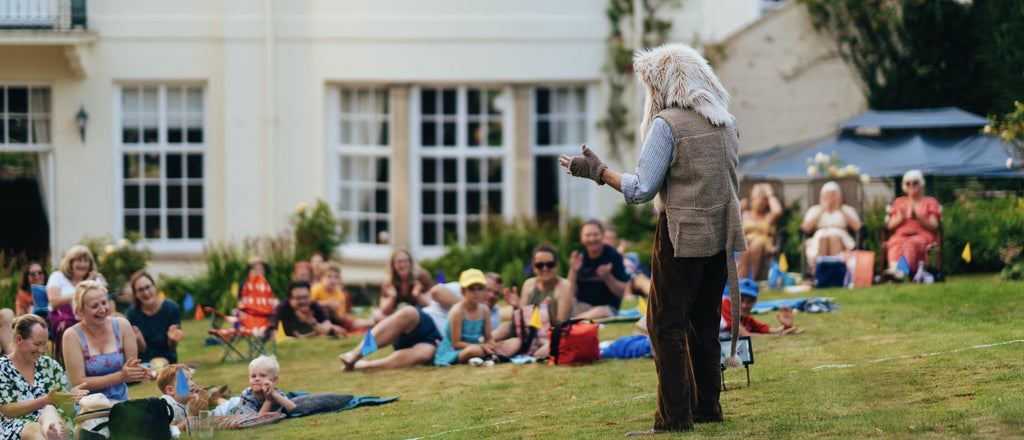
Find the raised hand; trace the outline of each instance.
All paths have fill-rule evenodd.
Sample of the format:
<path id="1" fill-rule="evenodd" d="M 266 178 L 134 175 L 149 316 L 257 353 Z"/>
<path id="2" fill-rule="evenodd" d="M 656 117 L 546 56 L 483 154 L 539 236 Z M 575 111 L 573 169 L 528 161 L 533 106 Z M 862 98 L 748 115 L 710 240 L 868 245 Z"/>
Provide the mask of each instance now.
<path id="1" fill-rule="evenodd" d="M 560 164 L 568 169 L 567 173 L 578 177 L 589 178 L 593 180 L 599 185 L 604 183 L 602 179 L 603 171 L 609 168 L 588 146 L 584 144 L 581 148 L 583 155 L 570 157 L 566 155 L 561 155 L 559 159 Z"/>
<path id="2" fill-rule="evenodd" d="M 783 326 L 786 330 L 792 328 L 793 324 L 793 313 L 792 308 L 786 306 L 782 306 L 776 316 L 778 320 Z"/>
<path id="3" fill-rule="evenodd" d="M 570 257 L 570 271 L 574 272 L 578 272 L 581 268 L 583 263 L 583 254 L 578 251 L 573 251 Z"/>
<path id="4" fill-rule="evenodd" d="M 612 263 L 608 263 L 600 265 L 596 268 L 596 273 L 599 277 L 604 278 L 611 272 L 612 268 Z"/>
<path id="5" fill-rule="evenodd" d="M 513 286 L 513 287 L 504 289 L 503 292 L 504 297 L 507 303 L 515 308 L 519 308 L 519 295 L 517 287 Z"/>
<path id="6" fill-rule="evenodd" d="M 169 327 L 167 333 L 168 340 L 176 343 L 181 341 L 185 335 L 178 324 L 174 324 Z"/>

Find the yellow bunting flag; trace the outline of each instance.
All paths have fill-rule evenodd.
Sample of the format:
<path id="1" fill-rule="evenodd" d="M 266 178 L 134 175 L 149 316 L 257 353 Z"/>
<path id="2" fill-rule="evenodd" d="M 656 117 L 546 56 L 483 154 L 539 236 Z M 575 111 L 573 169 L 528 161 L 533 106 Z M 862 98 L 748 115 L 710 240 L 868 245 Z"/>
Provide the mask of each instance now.
<path id="1" fill-rule="evenodd" d="M 276 333 L 276 337 L 275 341 L 278 342 L 282 342 L 286 340 L 287 336 L 283 328 L 283 324 L 280 320 L 279 322 L 278 320 Z"/>
<path id="2" fill-rule="evenodd" d="M 781 252 L 779 258 L 779 268 L 783 273 L 788 272 L 788 267 L 789 269 L 788 263 L 785 252 Z"/>
<path id="3" fill-rule="evenodd" d="M 234 282 L 231 286 L 229 294 L 232 297 L 236 297 L 238 296 L 239 286 L 238 282 Z"/>
<path id="4" fill-rule="evenodd" d="M 961 256 L 965 262 L 970 263 L 971 261 L 971 253 L 969 241 L 965 246 Z"/>
<path id="5" fill-rule="evenodd" d="M 541 306 L 537 305 L 533 307 L 533 311 L 530 319 L 529 326 L 533 327 L 540 330 L 543 326 L 540 316 L 539 310 Z"/>
<path id="6" fill-rule="evenodd" d="M 158 292 L 158 297 L 162 299 L 166 299 L 166 297 L 164 291 L 160 290 Z"/>
<path id="7" fill-rule="evenodd" d="M 637 308 L 639 313 L 642 314 L 646 314 L 647 312 L 647 302 L 645 298 L 646 297 L 640 296 L 638 298 L 638 304 Z"/>

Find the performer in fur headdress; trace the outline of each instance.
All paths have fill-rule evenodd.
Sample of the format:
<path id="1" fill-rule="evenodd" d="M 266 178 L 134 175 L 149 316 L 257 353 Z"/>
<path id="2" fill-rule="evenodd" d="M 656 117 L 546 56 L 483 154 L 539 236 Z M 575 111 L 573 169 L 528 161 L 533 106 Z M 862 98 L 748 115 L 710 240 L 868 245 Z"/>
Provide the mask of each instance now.
<path id="1" fill-rule="evenodd" d="M 721 376 L 719 332 L 721 293 L 728 279 L 733 306 L 732 351 L 726 366 L 742 365 L 735 352 L 740 317 L 738 286 L 733 252 L 746 251 L 737 194 L 738 132 L 735 119 L 728 111 L 729 96 L 706 61 L 697 51 L 683 44 L 668 44 L 635 54 L 633 68 L 646 90 L 645 111 L 641 128 L 643 147 L 634 175 L 610 170 L 590 148 L 583 144 L 581 156 L 561 156 L 559 162 L 574 176 L 594 179 L 599 186 L 606 183 L 623 194 L 626 203 L 641 204 L 659 195 L 658 208 L 661 213 L 655 235 L 652 263 L 652 283 L 647 321 L 659 382 L 654 426 L 652 430 L 628 432 L 628 436 L 692 430 L 694 423 L 723 421 L 723 415 L 719 401 Z"/>

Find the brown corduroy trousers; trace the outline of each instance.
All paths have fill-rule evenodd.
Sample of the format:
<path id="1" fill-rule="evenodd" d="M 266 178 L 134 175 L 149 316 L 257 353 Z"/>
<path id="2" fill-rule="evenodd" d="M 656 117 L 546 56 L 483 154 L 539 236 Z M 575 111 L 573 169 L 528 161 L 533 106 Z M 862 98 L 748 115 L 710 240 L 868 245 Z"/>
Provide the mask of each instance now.
<path id="1" fill-rule="evenodd" d="M 655 233 L 652 263 L 652 282 L 647 318 L 648 327 L 658 379 L 657 405 L 654 428 L 665 430 L 690 430 L 695 422 L 711 422 L 724 420 L 719 400 L 721 375 L 719 331 L 722 295 L 727 279 L 725 250 L 711 257 L 687 258 L 675 258 L 668 231 L 666 214 L 661 213 Z"/>

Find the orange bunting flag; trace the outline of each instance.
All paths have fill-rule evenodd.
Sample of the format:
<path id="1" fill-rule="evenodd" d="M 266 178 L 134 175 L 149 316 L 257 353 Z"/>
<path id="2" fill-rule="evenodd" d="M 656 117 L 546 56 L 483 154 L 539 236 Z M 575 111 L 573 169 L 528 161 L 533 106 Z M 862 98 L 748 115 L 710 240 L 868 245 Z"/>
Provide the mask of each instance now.
<path id="1" fill-rule="evenodd" d="M 205 319 L 205 316 L 203 308 L 201 304 L 197 304 L 197 306 L 194 320 L 199 321 Z"/>
<path id="2" fill-rule="evenodd" d="M 639 313 L 642 314 L 646 314 L 647 312 L 647 302 L 645 297 L 639 295 L 638 300 L 638 304 L 637 308 Z"/>
<path id="3" fill-rule="evenodd" d="M 543 326 L 540 316 L 540 311 L 539 313 L 540 306 L 538 305 L 533 307 L 533 311 L 530 319 L 529 326 L 533 327 L 540 330 Z"/>
<path id="4" fill-rule="evenodd" d="M 786 255 L 783 251 L 781 254 L 780 252 L 779 263 L 779 268 L 783 273 L 788 272 L 788 267 L 789 269 L 787 258 L 786 259 Z"/>

